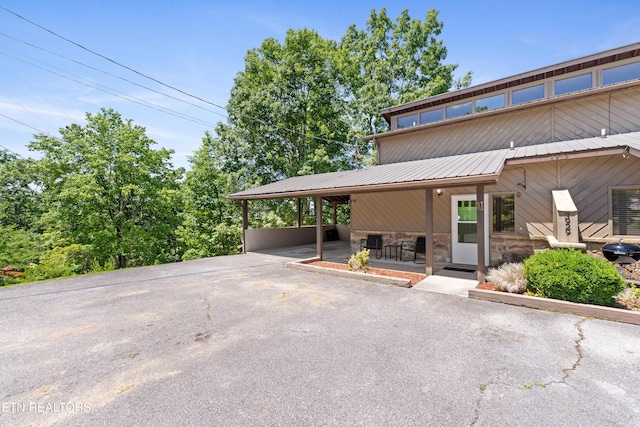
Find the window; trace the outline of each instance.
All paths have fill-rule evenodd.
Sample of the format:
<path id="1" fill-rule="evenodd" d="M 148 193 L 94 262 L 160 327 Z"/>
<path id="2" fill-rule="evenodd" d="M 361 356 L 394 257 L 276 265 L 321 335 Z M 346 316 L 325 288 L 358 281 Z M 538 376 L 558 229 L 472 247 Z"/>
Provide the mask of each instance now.
<path id="1" fill-rule="evenodd" d="M 638 63 L 634 63 L 608 69 L 604 69 L 602 73 L 602 86 L 626 81 L 640 78 L 640 62 L 636 62 Z"/>
<path id="2" fill-rule="evenodd" d="M 471 101 L 466 103 L 446 107 L 446 118 L 453 118 L 458 117 L 472 113 L 472 105 Z"/>
<path id="3" fill-rule="evenodd" d="M 554 83 L 555 87 L 555 95 L 559 95 L 578 91 L 591 88 L 592 86 L 592 73 L 585 74 L 568 78 L 556 80 Z"/>
<path id="4" fill-rule="evenodd" d="M 475 200 L 459 200 L 457 208 L 458 218 L 458 243 L 477 243 L 477 204 Z"/>
<path id="5" fill-rule="evenodd" d="M 397 127 L 398 129 L 403 128 L 414 126 L 417 124 L 418 119 L 417 114 L 397 118 Z"/>
<path id="6" fill-rule="evenodd" d="M 514 105 L 539 99 L 542 99 L 544 96 L 544 84 L 539 85 L 530 87 L 524 89 L 516 90 L 512 91 L 512 104 Z"/>
<path id="7" fill-rule="evenodd" d="M 420 115 L 420 123 L 423 124 L 430 123 L 438 121 L 443 120 L 443 111 L 440 107 L 440 109 L 430 111 L 422 112 Z"/>
<path id="8" fill-rule="evenodd" d="M 612 189 L 611 196 L 613 235 L 629 235 L 640 236 L 640 188 Z"/>
<path id="9" fill-rule="evenodd" d="M 494 110 L 494 109 L 501 108 L 505 106 L 505 94 L 501 94 L 493 96 L 476 100 L 476 104 L 475 111 L 478 112 Z"/>
<path id="10" fill-rule="evenodd" d="M 502 194 L 500 195 L 493 195 L 492 199 L 493 213 L 492 217 L 493 231 L 495 233 L 515 233 L 515 199 L 514 194 Z"/>

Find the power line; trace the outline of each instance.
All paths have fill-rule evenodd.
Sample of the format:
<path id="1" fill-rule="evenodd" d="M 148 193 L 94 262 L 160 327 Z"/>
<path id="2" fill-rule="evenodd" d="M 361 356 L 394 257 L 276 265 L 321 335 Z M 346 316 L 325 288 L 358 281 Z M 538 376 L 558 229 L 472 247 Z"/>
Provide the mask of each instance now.
<path id="1" fill-rule="evenodd" d="M 33 67 L 55 75 L 72 81 L 92 88 L 126 100 L 170 115 L 204 125 L 209 126 L 215 126 L 215 124 L 157 105 L 117 90 L 105 86 L 59 68 L 30 57 L 23 55 L 25 58 L 42 63 L 70 76 L 68 76 L 17 57 L 8 55 L 0 51 L 0 56 L 1 54 Z M 12 49 L 7 49 L 14 52 Z"/>
<path id="2" fill-rule="evenodd" d="M 25 123 L 13 118 L 6 115 L 2 113 L 0 113 L 0 116 L 2 116 L 17 123 L 36 131 L 43 134 L 48 134 L 48 133 L 41 130 Z"/>
<path id="3" fill-rule="evenodd" d="M 26 160 L 22 155 L 0 144 L 0 148 L 5 150 L 6 151 L 11 153 L 25 160 Z M 6 116 L 5 116 L 5 117 L 9 118 Z"/>
<path id="4" fill-rule="evenodd" d="M 1 32 L 0 35 L 13 40 L 17 41 L 26 45 L 42 51 L 59 57 L 85 67 L 112 77 L 119 79 L 128 83 L 153 92 L 187 104 L 195 107 L 221 116 L 227 119 L 227 116 L 212 110 L 203 107 L 185 100 L 165 93 L 133 81 L 121 76 L 116 75 L 84 63 L 73 59 L 66 56 L 49 50 Z"/>
<path id="5" fill-rule="evenodd" d="M 54 31 L 34 22 L 3 6 L 0 6 L 1 9 L 32 25 L 41 29 L 56 37 L 61 39 L 77 47 L 116 65 L 163 86 L 173 90 L 186 96 L 231 113 L 228 109 L 222 106 L 163 82 L 157 79 L 123 64 L 97 52 L 59 34 Z M 261 124 L 268 127 L 282 130 L 308 138 L 310 138 L 326 142 L 339 144 L 351 148 L 356 148 L 353 144 L 317 136 L 310 136 L 292 129 L 274 124 L 258 118 L 243 114 L 238 112 L 238 115 Z"/>

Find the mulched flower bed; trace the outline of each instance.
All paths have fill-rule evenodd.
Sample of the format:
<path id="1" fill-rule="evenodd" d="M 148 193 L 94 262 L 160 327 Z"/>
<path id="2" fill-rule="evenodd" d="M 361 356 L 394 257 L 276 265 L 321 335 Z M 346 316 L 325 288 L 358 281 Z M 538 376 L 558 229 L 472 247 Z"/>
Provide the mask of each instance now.
<path id="1" fill-rule="evenodd" d="M 366 269 L 368 274 L 374 274 L 376 275 L 390 277 L 406 279 L 410 280 L 412 286 L 427 277 L 423 274 L 384 269 L 368 266 Z M 327 268 L 331 268 L 341 270 L 348 271 L 348 266 L 344 264 L 322 261 L 314 261 L 307 264 L 310 265 Z"/>

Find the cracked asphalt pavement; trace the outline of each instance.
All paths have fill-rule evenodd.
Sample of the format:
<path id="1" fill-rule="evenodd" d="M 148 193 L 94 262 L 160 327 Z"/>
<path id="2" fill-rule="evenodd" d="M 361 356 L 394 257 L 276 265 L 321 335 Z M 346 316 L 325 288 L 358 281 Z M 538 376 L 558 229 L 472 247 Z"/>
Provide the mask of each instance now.
<path id="1" fill-rule="evenodd" d="M 255 253 L 143 268 L 0 289 L 0 425 L 152 425 L 156 426 L 195 425 L 255 426 L 274 425 L 567 426 L 640 426 L 640 326 L 623 324 L 285 269 L 286 257 Z"/>

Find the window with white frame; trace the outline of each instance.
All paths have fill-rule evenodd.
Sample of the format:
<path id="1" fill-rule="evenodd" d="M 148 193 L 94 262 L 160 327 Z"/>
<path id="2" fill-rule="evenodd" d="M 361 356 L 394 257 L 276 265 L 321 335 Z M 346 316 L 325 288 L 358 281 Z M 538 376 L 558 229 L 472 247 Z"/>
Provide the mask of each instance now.
<path id="1" fill-rule="evenodd" d="M 602 85 L 604 86 L 612 84 L 636 79 L 640 78 L 640 62 L 638 62 L 629 64 L 611 68 L 605 69 L 602 72 Z"/>
<path id="2" fill-rule="evenodd" d="M 631 236 L 640 236 L 640 187 L 633 187 L 629 188 L 613 188 L 611 191 L 611 204 L 612 234 L 622 236 L 628 235 Z"/>
<path id="3" fill-rule="evenodd" d="M 423 124 L 430 123 L 438 121 L 443 120 L 444 116 L 443 115 L 443 110 L 444 109 L 440 108 L 439 109 L 422 112 L 420 115 L 420 123 Z"/>
<path id="4" fill-rule="evenodd" d="M 512 95 L 512 104 L 514 105 L 532 101 L 544 98 L 544 87 L 543 83 L 538 85 L 529 87 L 522 89 L 517 90 L 513 90 Z"/>
<path id="5" fill-rule="evenodd" d="M 560 95 L 578 91 L 588 89 L 592 87 L 592 73 L 589 73 L 563 79 L 559 79 L 554 82 L 555 95 Z"/>
<path id="6" fill-rule="evenodd" d="M 418 124 L 418 118 L 417 114 L 407 115 L 409 116 L 398 117 L 397 120 L 397 128 L 399 129 L 408 127 L 415 126 Z"/>
<path id="7" fill-rule="evenodd" d="M 478 112 L 494 110 L 495 109 L 505 107 L 506 103 L 505 94 L 500 94 L 488 97 L 477 99 L 475 102 L 475 111 Z"/>
<path id="8" fill-rule="evenodd" d="M 472 102 L 466 102 L 466 103 L 454 105 L 446 107 L 446 118 L 453 118 L 462 116 L 467 115 L 472 113 Z"/>

